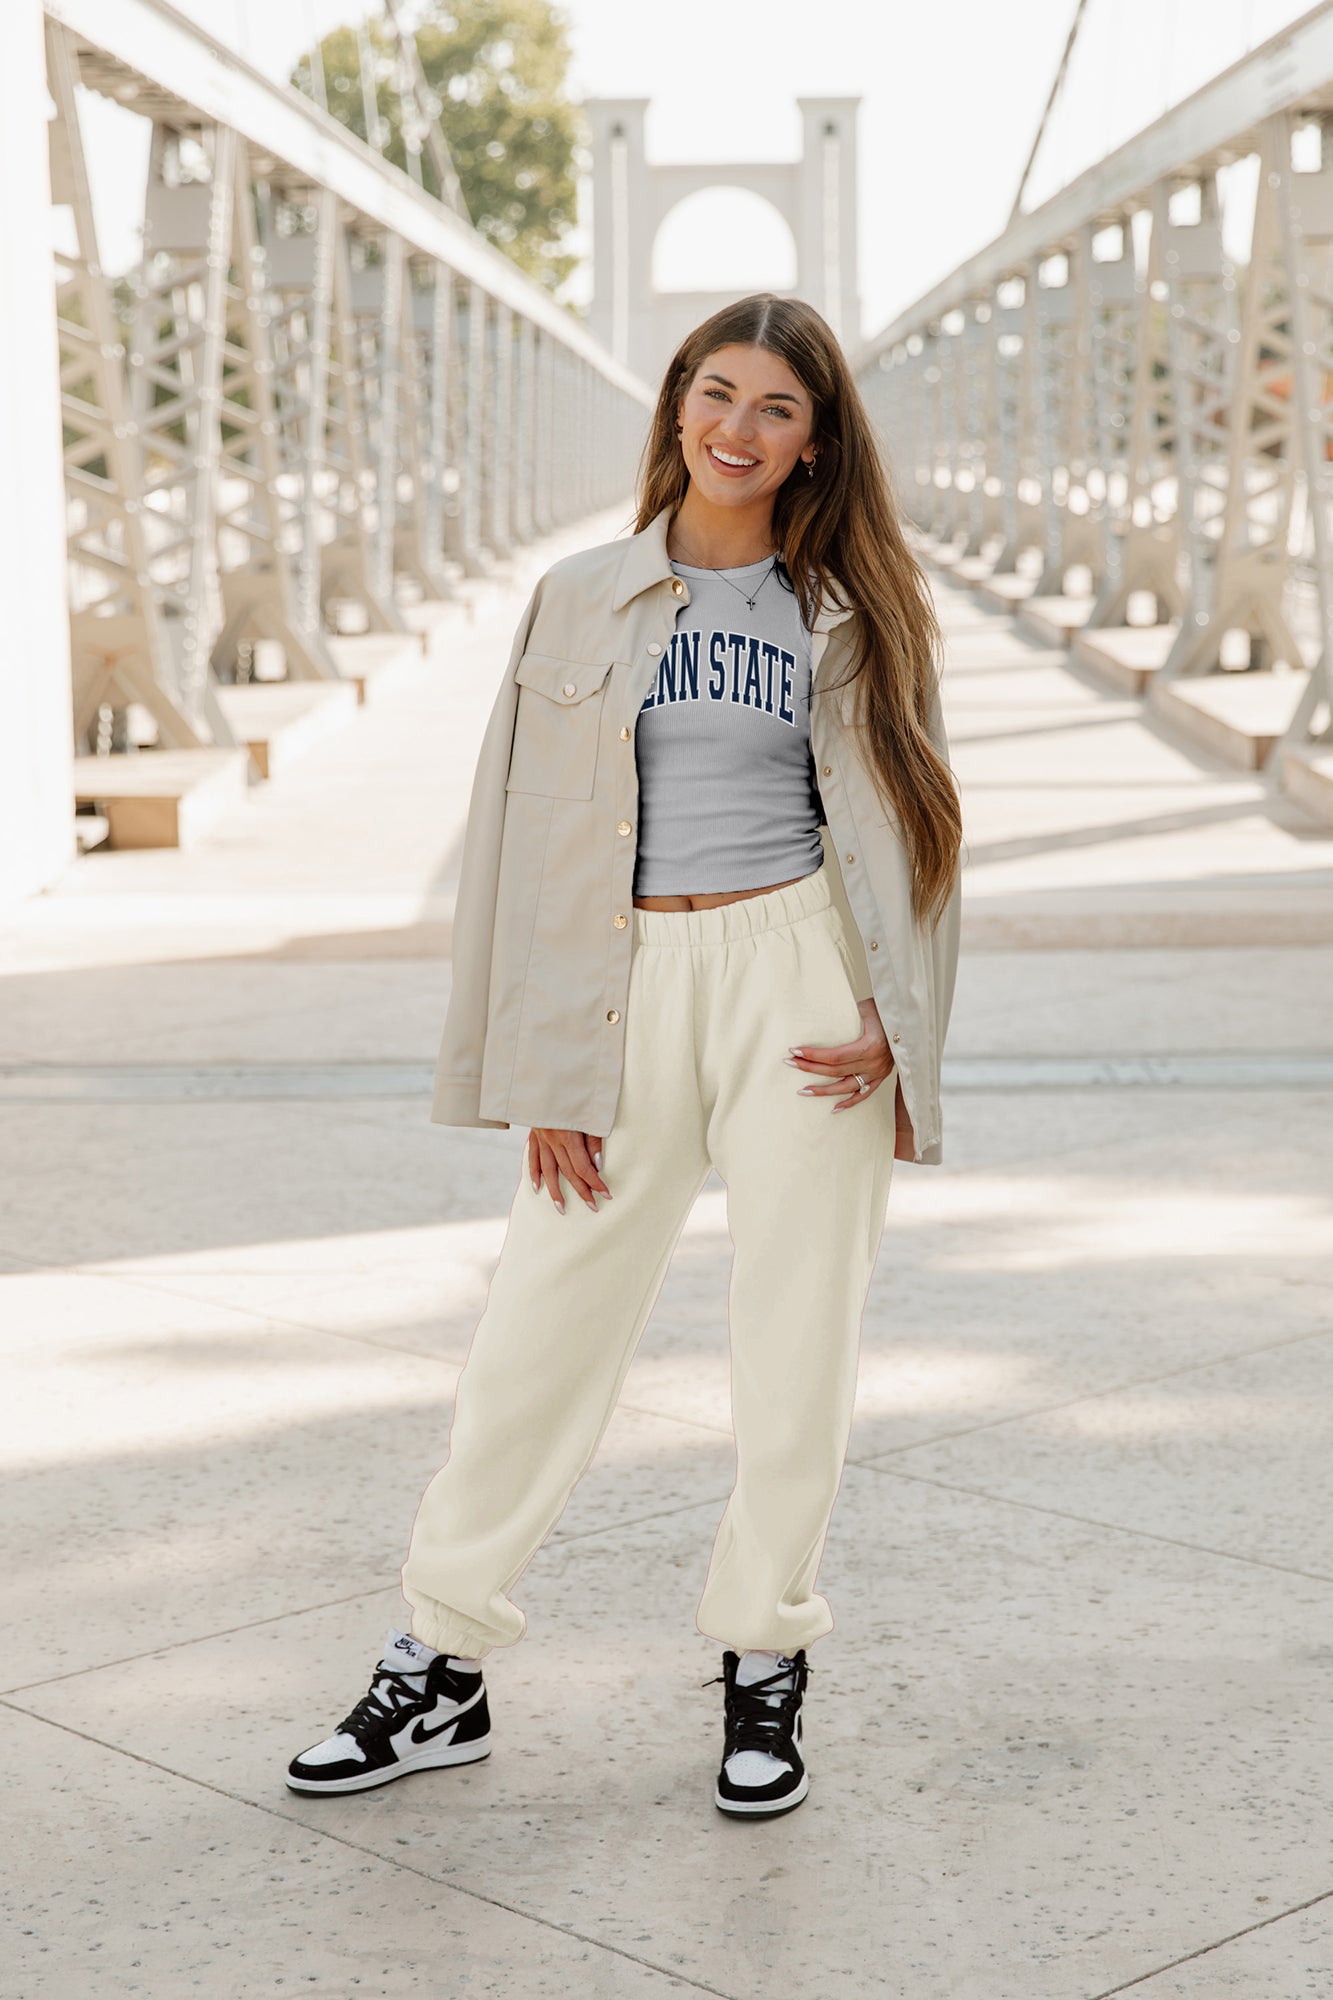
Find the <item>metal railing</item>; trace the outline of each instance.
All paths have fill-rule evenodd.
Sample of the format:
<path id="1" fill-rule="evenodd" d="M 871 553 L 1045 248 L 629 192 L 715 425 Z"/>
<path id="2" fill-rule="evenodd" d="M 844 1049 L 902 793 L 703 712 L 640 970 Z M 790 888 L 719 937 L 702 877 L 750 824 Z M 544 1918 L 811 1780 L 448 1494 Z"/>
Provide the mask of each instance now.
<path id="1" fill-rule="evenodd" d="M 1089 630 L 1155 620 L 1163 626 L 1160 681 L 1241 668 L 1285 674 L 1291 709 L 1279 738 L 1289 747 L 1333 732 L 1333 6 L 1316 7 L 1033 211 L 1014 215 L 1004 233 L 886 327 L 857 357 L 857 372 L 886 442 L 904 506 L 936 553 L 996 577 L 1028 569 L 1034 596 L 1086 590 Z M 1253 225 L 1242 235 L 1247 192 L 1253 194 Z"/>
<path id="2" fill-rule="evenodd" d="M 528 541 L 628 494 L 651 395 L 563 310 L 466 222 L 294 90 L 272 82 L 161 0 L 45 0 L 54 201 L 73 215 L 57 259 L 58 325 L 68 516 L 75 742 L 83 750 L 121 747 L 132 704 L 147 712 L 162 747 L 233 742 L 217 687 L 236 676 L 256 640 L 277 641 L 290 678 L 338 678 L 328 635 L 341 625 L 403 630 L 403 591 L 438 599 Z M 81 84 L 141 113 L 152 123 L 142 262 L 116 285 L 100 262 L 76 86 Z"/>

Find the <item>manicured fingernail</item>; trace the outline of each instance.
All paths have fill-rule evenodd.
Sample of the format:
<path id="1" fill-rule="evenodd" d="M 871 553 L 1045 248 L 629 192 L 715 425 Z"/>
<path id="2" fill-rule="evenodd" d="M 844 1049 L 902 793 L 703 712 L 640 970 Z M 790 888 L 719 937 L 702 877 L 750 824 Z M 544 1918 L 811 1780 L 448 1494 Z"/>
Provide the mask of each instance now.
<path id="1" fill-rule="evenodd" d="M 790 1055 L 783 1058 L 784 1063 L 788 1065 L 800 1069 L 800 1064 Z"/>
<path id="2" fill-rule="evenodd" d="M 563 1214 L 565 1211 L 565 1204 L 563 1200 L 559 1200 L 555 1204 L 559 1212 Z"/>
<path id="3" fill-rule="evenodd" d="M 809 1086 L 804 1086 L 799 1090 L 797 1094 L 814 1094 L 813 1088 Z"/>
<path id="4" fill-rule="evenodd" d="M 535 1176 L 531 1177 L 531 1184 L 535 1192 L 540 1192 L 540 1186 L 539 1182 Z"/>
<path id="5" fill-rule="evenodd" d="M 603 1156 L 600 1149 L 593 1156 L 595 1166 L 600 1176 L 603 1169 Z"/>
<path id="6" fill-rule="evenodd" d="M 803 1055 L 804 1052 L 802 1048 L 798 1047 L 789 1047 L 789 1053 L 798 1056 Z"/>

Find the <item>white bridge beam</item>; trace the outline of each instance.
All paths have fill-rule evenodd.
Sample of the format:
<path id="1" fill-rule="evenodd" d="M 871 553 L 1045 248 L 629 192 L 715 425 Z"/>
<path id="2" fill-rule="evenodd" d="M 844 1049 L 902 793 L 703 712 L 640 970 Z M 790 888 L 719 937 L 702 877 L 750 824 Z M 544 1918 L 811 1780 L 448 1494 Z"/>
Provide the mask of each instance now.
<path id="1" fill-rule="evenodd" d="M 60 452 L 60 398 L 49 220 L 48 155 L 42 17 L 39 0 L 18 0 L 6 13 L 6 59 L 14 94 L 0 123 L 0 200 L 5 214 L 0 236 L 0 296 L 10 303 L 0 317 L 0 452 L 6 465 L 23 471 L 6 481 L 0 500 L 0 600 L 4 607 L 4 642 L 0 649 L 0 900 L 38 893 L 57 879 L 73 854 L 70 644 L 66 589 L 65 525 Z"/>
<path id="2" fill-rule="evenodd" d="M 1333 9 L 1325 2 L 1255 50 L 1072 181 L 1041 206 L 1015 219 L 998 237 L 960 265 L 867 342 L 855 356 L 855 366 L 864 366 L 880 352 L 973 294 L 982 294 L 1035 259 L 1074 245 L 1086 220 L 1115 217 L 1128 207 L 1146 205 L 1152 185 L 1168 176 L 1207 172 L 1259 149 L 1261 124 L 1273 111 L 1325 107 L 1333 100 Z"/>
<path id="3" fill-rule="evenodd" d="M 885 437 L 906 508 L 937 554 L 1011 604 L 1033 600 L 1024 617 L 1044 631 L 1085 631 L 1080 654 L 1137 683 L 1200 737 L 1233 739 L 1237 761 L 1264 762 L 1299 791 L 1297 764 L 1333 744 L 1333 3 L 1325 0 L 1027 214 L 938 283 L 863 347 L 854 365 Z M 1251 162 L 1256 195 L 1247 248 L 1226 224 L 1240 162 Z M 1144 607 L 1155 631 L 1115 636 Z"/>
<path id="4" fill-rule="evenodd" d="M 483 289 L 591 363 L 606 380 L 647 405 L 651 398 L 640 379 L 618 364 L 548 294 L 463 221 L 359 141 L 329 114 L 261 73 L 163 0 L 44 0 L 47 15 L 70 29 L 85 43 L 209 123 L 229 128 L 303 177 L 335 192 L 348 206 Z M 84 64 L 84 82 L 95 81 Z M 134 108 L 148 108 L 141 97 Z"/>
<path id="5" fill-rule="evenodd" d="M 627 494 L 652 392 L 468 222 L 291 87 L 269 79 L 164 0 L 22 0 L 10 116 L 0 141 L 5 193 L 0 272 L 20 309 L 5 318 L 8 362 L 0 389 L 0 441 L 25 469 L 21 506 L 2 538 L 13 643 L 0 666 L 0 893 L 26 893 L 51 883 L 74 852 L 74 803 L 128 796 L 123 787 L 203 783 L 256 705 L 239 689 L 256 678 L 336 682 L 352 672 L 350 632 L 410 636 L 413 599 L 443 599 L 533 538 Z M 100 263 L 77 85 L 121 103 L 152 125 L 142 259 L 119 292 Z M 56 477 L 64 456 L 63 535 L 43 552 L 61 512 Z M 181 824 L 156 815 L 148 838 Z M 145 836 L 122 816 L 118 839 Z M 53 232 L 52 206 L 70 213 Z"/>

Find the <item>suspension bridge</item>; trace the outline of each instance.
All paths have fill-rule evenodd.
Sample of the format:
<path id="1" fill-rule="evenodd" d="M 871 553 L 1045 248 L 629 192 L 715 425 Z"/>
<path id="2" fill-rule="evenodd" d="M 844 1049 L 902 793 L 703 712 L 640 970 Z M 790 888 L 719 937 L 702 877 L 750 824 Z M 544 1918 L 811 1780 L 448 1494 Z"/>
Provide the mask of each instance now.
<path id="1" fill-rule="evenodd" d="M 625 359 L 657 354 L 683 306 L 650 293 L 645 256 L 662 212 L 721 170 L 644 165 L 641 102 L 594 104 L 598 201 L 596 341 L 443 202 L 332 119 L 313 95 L 275 84 L 159 0 L 54 0 L 28 24 L 23 122 L 7 142 L 10 185 L 36 177 L 41 200 L 10 203 L 10 295 L 50 295 L 50 211 L 58 216 L 54 309 L 15 329 L 5 417 L 14 457 L 31 469 L 7 544 L 19 620 L 5 744 L 8 892 L 33 893 L 67 867 L 77 842 L 174 839 L 232 805 L 288 746 L 316 735 L 405 645 L 426 643 L 433 610 L 535 539 L 608 505 L 627 492 L 651 392 Z M 1333 19 L 1319 6 L 1032 207 L 1020 197 L 1006 231 L 855 352 L 858 371 L 886 439 L 904 503 L 933 559 L 1176 727 L 1330 816 L 1330 639 L 1333 634 L 1333 156 L 1324 143 L 1333 89 Z M 855 340 L 855 100 L 810 100 L 801 162 L 724 170 L 784 202 L 799 233 L 799 282 Z M 96 92 L 152 121 L 141 262 L 119 287 L 101 261 L 78 101 Z M 443 140 L 408 66 L 410 163 Z M 49 533 L 54 499 L 63 493 L 63 550 Z"/>
<path id="2" fill-rule="evenodd" d="M 1225 55 L 1144 115 L 1109 115 L 1105 80 L 1150 69 L 1126 0 L 1080 4 L 1004 229 L 868 339 L 856 319 L 868 281 L 855 175 L 856 97 L 802 97 L 800 158 L 715 167 L 646 159 L 642 99 L 593 101 L 594 299 L 580 321 L 481 238 L 452 172 L 447 126 L 388 7 L 404 167 L 330 117 L 312 58 L 290 88 L 164 0 L 19 0 L 6 16 L 10 87 L 0 131 L 0 436 L 11 472 L 0 491 L 0 1339 L 7 1371 L 4 1735 L 23 1800 L 9 1978 L 25 1998 L 279 1992 L 754 1996 L 777 1985 L 847 2000 L 1291 2000 L 1324 1992 L 1333 1951 L 1333 1873 L 1310 1825 L 1328 1791 L 1329 1453 L 1333 902 L 1329 640 L 1333 609 L 1333 7 L 1239 6 Z M 399 1601 L 396 1573 L 417 1495 L 443 1456 L 455 1388 L 501 1247 L 527 1133 L 435 1129 L 427 1117 L 471 772 L 523 595 L 559 554 L 621 533 L 662 345 L 704 295 L 655 295 L 647 241 L 675 201 L 721 178 L 744 183 L 790 222 L 795 285 L 841 327 L 942 616 L 945 710 L 966 812 L 964 948 L 945 1061 L 945 1167 L 900 1172 L 866 1310 L 854 1436 L 821 1573 L 839 1628 L 812 1659 L 809 1805 L 751 1843 L 712 1823 L 716 1652 L 692 1628 L 702 1562 L 731 1482 L 727 1189 L 715 1174 L 696 1203 L 598 1457 L 519 1588 L 531 1633 L 488 1674 L 499 1734 L 489 1762 L 342 1804 L 284 1793 L 287 1758 L 348 1701 Z M 98 103 L 147 128 L 142 254 L 123 271 L 99 240 Z"/>

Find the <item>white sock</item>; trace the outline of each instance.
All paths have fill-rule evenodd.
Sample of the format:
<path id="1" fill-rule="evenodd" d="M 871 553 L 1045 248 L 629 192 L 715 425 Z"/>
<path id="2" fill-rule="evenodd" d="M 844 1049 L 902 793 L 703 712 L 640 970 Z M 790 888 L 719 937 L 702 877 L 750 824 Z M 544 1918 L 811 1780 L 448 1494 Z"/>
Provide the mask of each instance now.
<path id="1" fill-rule="evenodd" d="M 381 1657 L 382 1665 L 413 1680 L 419 1679 L 423 1688 L 426 1672 L 438 1654 L 409 1633 L 390 1627 L 385 1642 Z"/>
<path id="2" fill-rule="evenodd" d="M 749 1685 L 776 1672 L 784 1660 L 789 1667 L 793 1664 L 787 1656 L 764 1650 L 748 1649 L 741 1654 L 736 1675 L 737 1685 Z M 769 1705 L 777 1705 L 771 1701 Z"/>
<path id="3" fill-rule="evenodd" d="M 440 1657 L 439 1652 L 409 1634 L 390 1628 L 383 1653 L 383 1663 L 412 1680 L 420 1679 L 423 1689 L 427 1671 L 433 1662 Z M 448 1655 L 453 1664 L 465 1674 L 481 1672 L 482 1660 Z"/>

